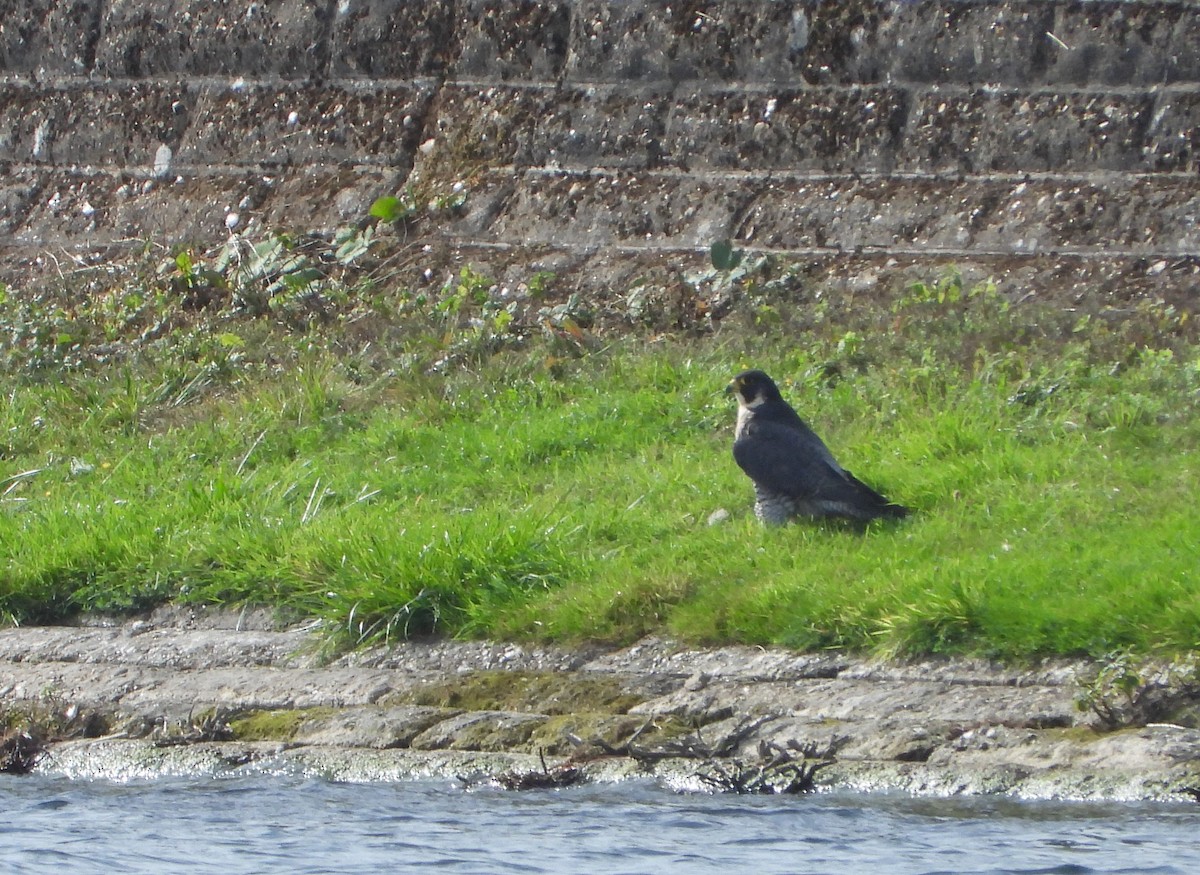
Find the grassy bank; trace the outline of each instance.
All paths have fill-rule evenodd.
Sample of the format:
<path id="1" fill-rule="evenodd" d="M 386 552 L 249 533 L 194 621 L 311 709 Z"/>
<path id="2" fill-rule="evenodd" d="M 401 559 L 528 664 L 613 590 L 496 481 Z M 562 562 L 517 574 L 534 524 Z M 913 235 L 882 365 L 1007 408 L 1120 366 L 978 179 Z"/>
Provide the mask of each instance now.
<path id="1" fill-rule="evenodd" d="M 83 610 L 136 610 L 166 601 L 267 604 L 322 619 L 346 642 L 426 633 L 559 640 L 628 640 L 659 631 L 693 641 L 844 647 L 890 654 L 946 652 L 1016 657 L 1132 650 L 1177 652 L 1196 648 L 1200 627 L 1200 511 L 1196 511 L 1200 356 L 1180 315 L 1160 305 L 1087 317 L 1032 305 L 1012 307 L 989 287 L 964 288 L 952 275 L 845 309 L 787 286 L 779 273 L 744 286 L 735 313 L 684 338 L 642 330 L 600 335 L 581 318 L 506 320 L 490 303 L 487 283 L 466 274 L 436 300 L 350 296 L 321 324 L 274 310 L 252 313 L 232 295 L 196 317 L 143 290 L 134 300 L 98 298 L 86 313 L 22 301 L 5 328 L 8 381 L 0 406 L 0 612 L 11 622 L 53 621 Z M 917 511 L 909 521 L 856 532 L 802 524 L 766 531 L 751 516 L 752 490 L 729 456 L 733 406 L 720 392 L 733 373 L 748 365 L 767 369 L 851 471 Z"/>

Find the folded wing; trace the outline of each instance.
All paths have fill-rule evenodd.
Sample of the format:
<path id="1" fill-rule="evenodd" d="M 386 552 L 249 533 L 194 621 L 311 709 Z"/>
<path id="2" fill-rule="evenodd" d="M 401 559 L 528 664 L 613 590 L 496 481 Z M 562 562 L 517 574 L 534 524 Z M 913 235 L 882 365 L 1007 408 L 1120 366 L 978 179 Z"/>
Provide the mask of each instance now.
<path id="1" fill-rule="evenodd" d="M 889 503 L 886 498 L 860 481 L 840 466 L 819 437 L 806 426 L 797 427 L 770 421 L 750 423 L 734 444 L 733 451 L 736 462 L 763 492 L 792 500 L 798 513 L 813 516 L 837 515 L 867 520 L 882 516 L 901 517 L 907 513 L 906 508 Z"/>

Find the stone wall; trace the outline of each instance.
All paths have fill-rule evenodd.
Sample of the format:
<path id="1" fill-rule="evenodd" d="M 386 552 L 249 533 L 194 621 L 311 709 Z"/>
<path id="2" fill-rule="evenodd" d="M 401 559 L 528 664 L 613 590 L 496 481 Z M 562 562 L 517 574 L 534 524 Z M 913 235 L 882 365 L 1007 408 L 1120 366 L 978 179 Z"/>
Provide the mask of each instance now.
<path id="1" fill-rule="evenodd" d="M 420 221 L 400 243 L 425 253 L 412 269 L 439 270 L 469 259 L 494 275 L 548 268 L 576 287 L 604 294 L 642 271 L 694 269 L 717 238 L 804 260 L 815 282 L 879 282 L 895 272 L 934 272 L 946 262 L 998 278 L 1015 294 L 1161 298 L 1191 303 L 1200 287 L 1200 4 L 1194 0 L 646 0 L 372 0 L 0 0 L 0 280 L 20 286 L 64 261 L 107 264 L 149 245 L 212 244 L 226 239 L 231 213 L 249 238 L 274 228 L 323 233 L 363 220 L 374 198 L 413 187 L 427 193 L 467 185 L 466 210 Z"/>

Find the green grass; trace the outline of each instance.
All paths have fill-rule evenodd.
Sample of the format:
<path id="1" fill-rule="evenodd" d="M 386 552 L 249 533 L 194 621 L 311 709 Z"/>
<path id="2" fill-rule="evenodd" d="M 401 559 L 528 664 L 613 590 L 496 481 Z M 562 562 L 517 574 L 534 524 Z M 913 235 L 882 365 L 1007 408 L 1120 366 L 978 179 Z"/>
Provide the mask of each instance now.
<path id="1" fill-rule="evenodd" d="M 401 338 L 381 357 L 379 343 L 350 346 L 346 329 L 282 335 L 244 325 L 236 342 L 205 343 L 192 334 L 174 350 L 148 349 L 115 362 L 16 368 L 0 404 L 0 612 L 14 623 L 53 621 L 83 610 L 130 611 L 169 601 L 271 604 L 290 614 L 321 617 L 339 640 L 353 642 L 431 633 L 561 641 L 629 641 L 654 632 L 700 643 L 741 642 L 905 655 L 960 653 L 1010 658 L 1132 650 L 1174 653 L 1195 649 L 1200 637 L 1200 511 L 1196 511 L 1200 360 L 1197 349 L 1167 330 L 1135 343 L 1128 324 L 1057 325 L 1048 313 L 1011 310 L 988 292 L 938 299 L 933 287 L 917 287 L 865 322 L 806 313 L 769 330 L 753 306 L 705 338 L 650 341 L 634 335 L 564 348 L 555 338 L 479 353 L 456 368 L 428 369 L 447 344 L 424 333 Z M 729 455 L 734 406 L 720 391 L 733 373 L 747 365 L 767 369 L 850 470 L 916 511 L 907 522 L 855 530 L 804 523 L 766 530 L 753 519 L 751 488 Z M 716 526 L 707 519 L 722 507 L 732 516 Z M 774 300 L 769 312 L 800 312 Z"/>

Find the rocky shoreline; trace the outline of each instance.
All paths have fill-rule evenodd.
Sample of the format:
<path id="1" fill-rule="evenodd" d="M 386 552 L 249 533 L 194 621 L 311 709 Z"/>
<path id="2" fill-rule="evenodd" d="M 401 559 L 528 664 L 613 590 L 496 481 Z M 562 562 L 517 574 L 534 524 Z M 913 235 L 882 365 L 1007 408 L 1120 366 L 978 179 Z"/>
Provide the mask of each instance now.
<path id="1" fill-rule="evenodd" d="M 1005 794 L 1020 798 L 1190 801 L 1200 786 L 1200 730 L 1164 723 L 1103 732 L 1075 705 L 1088 664 L 1062 661 L 1020 670 L 975 660 L 883 663 L 835 654 L 806 655 L 749 647 L 687 649 L 663 640 L 646 640 L 627 648 L 561 648 L 450 641 L 407 642 L 328 658 L 312 626 L 281 626 L 265 612 L 228 613 L 175 608 L 130 621 L 90 620 L 78 626 L 0 629 L 0 708 L 56 717 L 68 738 L 49 744 L 35 771 L 78 778 L 133 779 L 166 775 L 296 771 L 352 781 L 387 781 L 440 776 L 472 782 L 526 776 L 603 781 L 650 778 L 681 789 L 712 789 L 711 770 L 730 776 L 788 758 L 810 772 L 812 787 L 934 795 Z"/>

